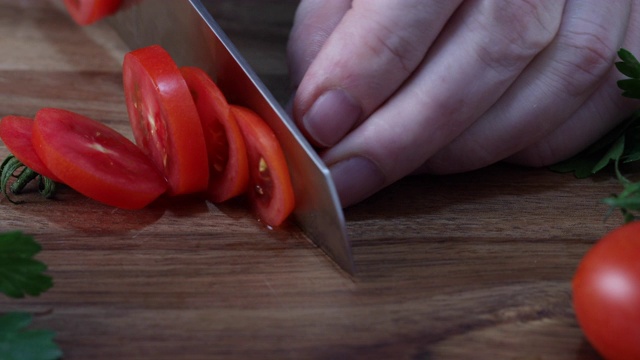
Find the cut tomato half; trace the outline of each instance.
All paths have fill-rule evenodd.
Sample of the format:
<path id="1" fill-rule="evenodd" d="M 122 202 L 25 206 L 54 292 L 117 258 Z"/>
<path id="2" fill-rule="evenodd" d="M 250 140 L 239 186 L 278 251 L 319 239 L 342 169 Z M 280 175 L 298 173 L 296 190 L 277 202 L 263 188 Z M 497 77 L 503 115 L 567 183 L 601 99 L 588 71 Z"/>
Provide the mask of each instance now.
<path id="1" fill-rule="evenodd" d="M 64 0 L 65 7 L 74 21 L 80 25 L 88 25 L 96 22 L 101 19 L 114 13 L 118 10 L 122 2 L 121 0 Z"/>
<path id="2" fill-rule="evenodd" d="M 278 226 L 288 217 L 293 210 L 295 205 L 294 195 L 289 172 L 285 157 L 281 147 L 274 133 L 261 117 L 251 110 L 237 105 L 231 105 L 231 111 L 237 122 L 245 141 L 249 163 L 250 180 L 248 194 L 255 210 L 260 220 L 270 226 Z"/>
<path id="3" fill-rule="evenodd" d="M 161 46 L 153 45 L 130 52 L 125 55 L 123 66 L 123 78 L 126 103 L 133 133 L 137 144 L 152 160 L 168 180 L 171 194 L 175 195 L 199 192 L 206 190 L 209 182 L 209 170 L 206 146 L 203 131 L 195 104 L 188 87 L 179 69 L 169 54 Z"/>
<path id="4" fill-rule="evenodd" d="M 30 118 L 19 116 L 10 115 L 0 119 L 0 137 L 10 152 L 23 164 L 35 172 L 56 182 L 62 181 L 50 171 L 37 154 L 32 143 L 32 133 L 34 121 Z"/>
<path id="5" fill-rule="evenodd" d="M 32 138 L 34 149 L 45 165 L 63 182 L 85 196 L 109 205 L 126 209 L 138 209 L 143 208 L 166 191 L 168 183 L 145 154 L 132 142 L 124 136 L 96 120 L 65 110 L 45 108 L 37 113 L 34 122 Z"/>
<path id="6" fill-rule="evenodd" d="M 194 99 L 198 111 L 204 134 L 207 150 L 210 178 L 207 192 L 209 200 L 215 203 L 223 202 L 246 192 L 249 180 L 249 170 L 245 143 L 241 133 L 224 95 L 210 77 L 201 68 L 191 67 L 182 67 L 181 71 Z"/>

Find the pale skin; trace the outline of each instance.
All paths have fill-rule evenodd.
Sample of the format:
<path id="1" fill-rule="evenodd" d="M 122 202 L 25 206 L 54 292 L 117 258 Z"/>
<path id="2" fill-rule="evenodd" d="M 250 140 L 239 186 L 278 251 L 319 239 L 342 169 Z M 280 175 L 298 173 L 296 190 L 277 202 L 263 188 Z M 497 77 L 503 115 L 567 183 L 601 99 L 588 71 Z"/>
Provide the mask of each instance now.
<path id="1" fill-rule="evenodd" d="M 612 65 L 621 46 L 640 56 L 640 0 L 301 0 L 288 46 L 291 74 L 296 91 L 293 103 L 293 117 L 309 141 L 316 146 L 332 174 L 343 206 L 355 204 L 407 175 L 421 172 L 443 174 L 466 172 L 503 161 L 534 167 L 546 166 L 574 155 L 599 138 L 639 107 L 640 103 L 622 97 L 615 81 L 623 78 Z"/>

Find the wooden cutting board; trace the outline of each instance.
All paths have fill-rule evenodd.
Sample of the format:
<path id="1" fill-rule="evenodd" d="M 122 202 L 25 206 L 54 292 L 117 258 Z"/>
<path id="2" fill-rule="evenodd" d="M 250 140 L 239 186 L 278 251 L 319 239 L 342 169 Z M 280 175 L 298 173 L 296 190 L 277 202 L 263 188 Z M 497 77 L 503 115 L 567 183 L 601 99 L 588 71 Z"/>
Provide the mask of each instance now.
<path id="1" fill-rule="evenodd" d="M 241 200 L 218 206 L 194 198 L 162 200 L 141 211 L 124 211 L 97 204 L 64 187 L 54 201 L 44 200 L 32 193 L 20 197 L 25 203 L 17 206 L 0 199 L 0 231 L 20 229 L 34 236 L 44 246 L 39 258 L 48 264 L 56 285 L 42 297 L 19 300 L 0 298 L 0 312 L 21 310 L 36 313 L 35 327 L 55 330 L 66 359 L 212 359 L 216 358 L 323 359 L 350 358 L 421 359 L 598 359 L 577 325 L 571 305 L 570 280 L 581 257 L 599 237 L 622 222 L 617 214 L 605 221 L 606 208 L 599 200 L 621 189 L 608 175 L 582 181 L 542 169 L 533 170 L 500 165 L 460 176 L 407 178 L 345 212 L 359 272 L 354 278 L 343 273 L 292 224 L 271 231 L 258 224 Z M 120 65 L 127 48 L 105 24 L 81 28 L 72 23 L 57 1 L 27 0 L 0 0 L 0 116 L 15 114 L 33 116 L 41 107 L 61 107 L 95 118 L 131 137 L 123 97 Z M 288 97 L 285 57 L 285 43 L 296 1 L 225 1 L 212 2 L 215 15 L 280 100 Z M 6 148 L 0 146 L 0 155 L 7 155 Z"/>

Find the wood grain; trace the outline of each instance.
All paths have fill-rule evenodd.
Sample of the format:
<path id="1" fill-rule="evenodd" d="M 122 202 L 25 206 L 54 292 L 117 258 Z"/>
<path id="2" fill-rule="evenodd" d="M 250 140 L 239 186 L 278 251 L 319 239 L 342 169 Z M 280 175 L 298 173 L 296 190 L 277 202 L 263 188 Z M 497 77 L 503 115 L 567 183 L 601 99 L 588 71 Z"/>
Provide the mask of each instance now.
<path id="1" fill-rule="evenodd" d="M 469 174 L 441 177 L 412 177 L 401 181 L 363 203 L 346 210 L 347 225 L 359 271 L 355 278 L 343 274 L 292 223 L 274 231 L 263 228 L 252 216 L 241 199 L 217 207 L 196 198 L 164 199 L 141 211 L 118 210 L 95 203 L 64 187 L 55 201 L 43 200 L 33 193 L 21 197 L 28 202 L 18 206 L 0 200 L 0 231 L 21 229 L 35 236 L 45 247 L 39 258 L 48 264 L 56 286 L 41 297 L 18 300 L 0 298 L 0 312 L 19 310 L 37 313 L 36 327 L 54 329 L 66 359 L 212 359 L 216 358 L 323 359 L 598 359 L 597 355 L 583 338 L 571 308 L 570 280 L 581 257 L 600 236 L 622 222 L 617 214 L 605 221 L 606 208 L 598 200 L 620 189 L 615 180 L 605 176 L 584 180 L 539 169 L 535 170 L 499 165 Z M 127 48 L 104 23 L 82 29 L 74 25 L 58 5 L 40 0 L 0 0 L 0 115 L 17 114 L 32 116 L 40 107 L 61 107 L 94 117 L 130 136 L 121 85 L 120 62 Z M 284 99 L 288 90 L 284 49 L 295 1 L 226 1 L 211 4 L 223 25 L 274 90 Z"/>

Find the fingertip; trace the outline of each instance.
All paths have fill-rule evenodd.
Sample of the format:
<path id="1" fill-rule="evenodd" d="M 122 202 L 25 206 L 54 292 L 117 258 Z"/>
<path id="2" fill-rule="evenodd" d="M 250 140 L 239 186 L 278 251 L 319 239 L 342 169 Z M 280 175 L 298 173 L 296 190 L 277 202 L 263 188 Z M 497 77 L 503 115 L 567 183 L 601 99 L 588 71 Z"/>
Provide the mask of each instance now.
<path id="1" fill-rule="evenodd" d="M 328 147 L 333 146 L 343 138 L 356 124 L 360 119 L 362 115 L 362 108 L 355 99 L 342 89 L 332 89 L 319 96 L 314 103 L 302 117 L 301 124 L 310 139 L 319 146 Z"/>
<path id="2" fill-rule="evenodd" d="M 343 208 L 355 204 L 363 200 L 372 195 L 383 187 L 386 182 L 386 178 L 378 165 L 368 158 L 361 156 L 356 156 L 337 162 L 329 167 L 334 184 Z"/>

